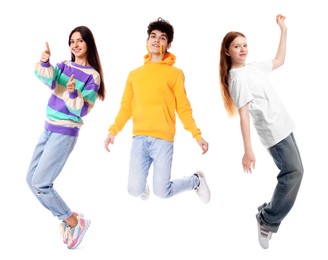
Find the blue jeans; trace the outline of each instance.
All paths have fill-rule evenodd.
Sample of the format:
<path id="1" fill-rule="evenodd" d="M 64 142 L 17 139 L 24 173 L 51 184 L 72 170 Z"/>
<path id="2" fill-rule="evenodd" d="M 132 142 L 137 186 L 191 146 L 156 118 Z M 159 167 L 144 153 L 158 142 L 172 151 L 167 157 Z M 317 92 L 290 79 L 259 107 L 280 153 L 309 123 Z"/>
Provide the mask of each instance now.
<path id="1" fill-rule="evenodd" d="M 132 140 L 132 145 L 131 149 L 129 170 L 128 189 L 129 194 L 136 197 L 140 196 L 145 190 L 150 167 L 153 163 L 153 191 L 155 195 L 161 198 L 169 198 L 183 191 L 195 189 L 199 184 L 199 179 L 194 175 L 187 177 L 185 177 L 171 181 L 171 170 L 173 155 L 173 142 L 168 141 L 152 137 L 144 136 L 135 136 Z"/>
<path id="2" fill-rule="evenodd" d="M 267 148 L 280 172 L 277 177 L 277 184 L 270 202 L 264 204 L 258 208 L 259 212 L 256 216 L 259 223 L 272 232 L 277 232 L 281 223 L 293 206 L 297 196 L 304 172 L 301 157 L 293 134 L 292 132 L 289 136 L 277 144 L 269 148 Z"/>
<path id="3" fill-rule="evenodd" d="M 59 175 L 65 164 L 77 141 L 77 137 L 64 135 L 44 130 L 39 139 L 33 154 L 26 178 L 27 184 L 33 193 L 43 206 L 52 212 L 52 214 L 62 220 L 69 217 L 72 213 L 72 212 L 54 188 L 54 181 Z"/>

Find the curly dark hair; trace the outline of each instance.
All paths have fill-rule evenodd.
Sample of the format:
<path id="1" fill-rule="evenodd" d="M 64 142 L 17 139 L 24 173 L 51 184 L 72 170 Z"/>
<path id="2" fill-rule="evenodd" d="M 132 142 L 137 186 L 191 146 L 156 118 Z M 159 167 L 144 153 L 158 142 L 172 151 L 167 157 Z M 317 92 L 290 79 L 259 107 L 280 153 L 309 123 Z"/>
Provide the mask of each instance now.
<path id="1" fill-rule="evenodd" d="M 159 17 L 158 19 L 150 23 L 147 30 L 148 38 L 149 39 L 151 32 L 155 30 L 158 30 L 164 33 L 166 33 L 168 39 L 168 43 L 171 43 L 173 40 L 174 34 L 174 30 L 172 25 L 167 21 Z"/>

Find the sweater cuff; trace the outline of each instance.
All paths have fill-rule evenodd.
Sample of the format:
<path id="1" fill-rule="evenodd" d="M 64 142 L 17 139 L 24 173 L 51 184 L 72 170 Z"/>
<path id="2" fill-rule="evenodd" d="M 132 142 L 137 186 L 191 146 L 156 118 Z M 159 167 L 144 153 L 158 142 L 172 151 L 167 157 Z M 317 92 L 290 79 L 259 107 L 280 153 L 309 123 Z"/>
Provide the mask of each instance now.
<path id="1" fill-rule="evenodd" d="M 41 66 L 44 67 L 50 67 L 50 61 L 48 60 L 49 61 L 45 62 L 40 61 Z"/>
<path id="2" fill-rule="evenodd" d="M 201 140 L 202 138 L 201 134 L 196 134 L 194 137 L 196 140 L 197 141 Z"/>

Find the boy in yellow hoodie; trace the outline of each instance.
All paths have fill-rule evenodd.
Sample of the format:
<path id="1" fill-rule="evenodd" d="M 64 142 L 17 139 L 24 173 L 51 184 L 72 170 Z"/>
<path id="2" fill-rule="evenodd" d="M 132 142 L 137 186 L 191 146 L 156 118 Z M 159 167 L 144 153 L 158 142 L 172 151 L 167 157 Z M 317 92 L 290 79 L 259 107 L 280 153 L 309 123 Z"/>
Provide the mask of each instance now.
<path id="1" fill-rule="evenodd" d="M 114 144 L 115 137 L 123 128 L 128 120 L 132 117 L 133 125 L 133 137 L 130 158 L 128 185 L 128 192 L 133 196 L 148 200 L 149 194 L 149 188 L 147 184 L 147 178 L 151 164 L 153 164 L 153 193 L 161 198 L 168 198 L 187 190 L 195 190 L 202 202 L 208 203 L 210 199 L 210 193 L 203 171 L 196 171 L 193 175 L 171 181 L 171 170 L 173 155 L 174 138 L 176 131 L 176 111 L 186 131 L 190 132 L 201 148 L 204 155 L 208 150 L 208 143 L 203 139 L 192 115 L 192 109 L 186 94 L 183 71 L 173 66 L 177 57 L 167 51 L 171 46 L 174 34 L 174 29 L 168 21 L 159 18 L 149 24 L 147 32 L 148 36 L 147 43 L 148 54 L 144 56 L 144 64 L 129 73 L 121 102 L 121 106 L 113 124 L 109 128 L 107 137 L 105 141 L 105 149 L 109 152 L 109 144 Z"/>

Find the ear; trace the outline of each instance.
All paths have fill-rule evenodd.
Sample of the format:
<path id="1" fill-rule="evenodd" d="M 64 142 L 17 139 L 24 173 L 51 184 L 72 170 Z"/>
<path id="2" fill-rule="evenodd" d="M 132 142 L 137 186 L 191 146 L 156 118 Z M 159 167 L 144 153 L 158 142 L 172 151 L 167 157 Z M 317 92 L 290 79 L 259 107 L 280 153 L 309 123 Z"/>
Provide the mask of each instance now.
<path id="1" fill-rule="evenodd" d="M 167 46 L 167 50 L 171 47 L 171 43 L 170 42 Z"/>
<path id="2" fill-rule="evenodd" d="M 225 54 L 228 56 L 230 56 L 230 53 L 229 55 L 228 50 L 225 50 Z"/>

